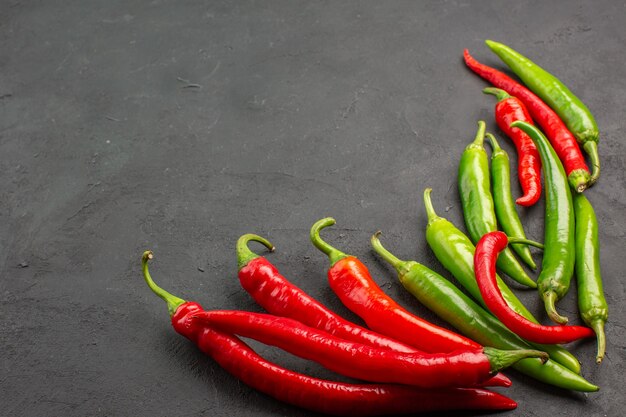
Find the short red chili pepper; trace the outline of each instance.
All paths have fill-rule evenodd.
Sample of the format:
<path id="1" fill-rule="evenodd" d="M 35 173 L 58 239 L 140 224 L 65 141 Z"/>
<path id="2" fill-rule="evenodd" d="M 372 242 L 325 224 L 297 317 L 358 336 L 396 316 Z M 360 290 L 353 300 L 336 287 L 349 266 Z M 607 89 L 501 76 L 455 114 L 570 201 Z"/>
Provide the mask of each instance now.
<path id="1" fill-rule="evenodd" d="M 382 291 L 369 274 L 367 267 L 356 258 L 343 253 L 322 240 L 319 235 L 321 229 L 335 224 L 335 220 L 331 218 L 326 218 L 318 221 L 312 226 L 310 234 L 313 244 L 330 258 L 331 266 L 327 273 L 330 286 L 334 293 L 339 297 L 343 304 L 364 320 L 371 329 L 427 352 L 450 352 L 461 349 L 475 349 L 481 347 L 476 342 L 441 327 L 435 325 L 412 314 L 398 304 L 390 297 Z"/>
<path id="2" fill-rule="evenodd" d="M 153 291 L 167 303 L 173 327 L 179 333 L 197 344 L 200 349 L 212 358 L 227 371 L 251 387 L 279 400 L 305 409 L 337 416 L 376 416 L 406 414 L 446 410 L 472 409 L 477 410 L 510 410 L 518 407 L 514 401 L 497 393 L 483 389 L 469 388 L 453 388 L 425 390 L 402 385 L 380 384 L 352 384 L 318 379 L 286 369 L 266 360 L 235 336 L 217 331 L 194 319 L 193 316 L 204 311 L 198 303 L 185 301 L 168 293 L 156 285 L 150 276 L 147 265 L 152 256 L 151 251 L 146 251 L 141 259 L 145 280 Z"/>
<path id="3" fill-rule="evenodd" d="M 542 128 L 564 166 L 570 186 L 577 192 L 583 192 L 589 184 L 590 178 L 590 173 L 575 137 L 555 112 L 537 96 L 528 89 L 505 74 L 479 62 L 470 55 L 469 51 L 465 48 L 464 53 L 465 64 L 475 73 L 495 86 L 516 97 L 523 102 L 532 117 Z"/>
<path id="4" fill-rule="evenodd" d="M 295 319 L 308 326 L 324 331 L 340 338 L 370 346 L 392 350 L 398 352 L 410 353 L 423 352 L 413 347 L 355 324 L 337 315 L 281 275 L 275 266 L 270 263 L 267 259 L 256 254 L 248 248 L 248 242 L 253 241 L 259 242 L 273 252 L 274 247 L 269 241 L 257 235 L 251 234 L 245 234 L 238 239 L 237 246 L 237 252 L 240 284 L 255 300 L 259 305 L 272 314 Z M 500 386 L 507 387 L 511 386 L 511 380 L 502 373 L 498 373 L 480 386 Z"/>
<path id="5" fill-rule="evenodd" d="M 497 285 L 496 278 L 496 260 L 498 255 L 508 244 L 513 242 L 532 244 L 532 242 L 522 239 L 509 238 L 502 232 L 496 231 L 485 234 L 477 244 L 474 259 L 474 269 L 479 288 L 486 305 L 493 314 L 514 333 L 526 340 L 537 343 L 551 344 L 571 342 L 582 338 L 595 337 L 593 329 L 582 326 L 544 326 L 530 321 L 510 309 L 503 297 Z"/>
<path id="6" fill-rule="evenodd" d="M 499 350 L 488 347 L 447 353 L 428 354 L 420 352 L 404 353 L 369 346 L 345 340 L 305 325 L 296 320 L 267 314 L 253 313 L 245 311 L 204 311 L 193 315 L 193 319 L 198 319 L 214 329 L 244 337 L 251 338 L 265 344 L 275 346 L 297 356 L 317 362 L 329 369 L 342 375 L 367 381 L 397 383 L 427 388 L 458 387 L 477 386 L 490 378 L 495 372 L 527 357 L 548 357 L 544 352 L 529 350 Z"/>
<path id="7" fill-rule="evenodd" d="M 528 135 L 518 128 L 511 128 L 510 124 L 517 120 L 525 121 L 532 124 L 532 119 L 523 103 L 518 99 L 510 95 L 503 90 L 495 88 L 484 88 L 483 93 L 492 94 L 497 97 L 498 101 L 495 107 L 495 115 L 496 121 L 500 129 L 512 140 L 516 147 L 518 155 L 518 178 L 524 194 L 520 197 L 516 199 L 516 203 L 523 206 L 532 206 L 539 200 L 541 193 L 541 183 L 540 179 L 541 171 L 541 160 L 537 149 L 532 140 Z"/>

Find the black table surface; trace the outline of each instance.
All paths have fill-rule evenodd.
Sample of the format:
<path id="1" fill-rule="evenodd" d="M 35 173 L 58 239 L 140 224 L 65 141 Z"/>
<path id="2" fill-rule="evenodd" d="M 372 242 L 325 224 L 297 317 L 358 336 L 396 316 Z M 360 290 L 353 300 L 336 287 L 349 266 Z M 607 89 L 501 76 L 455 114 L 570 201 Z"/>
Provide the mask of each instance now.
<path id="1" fill-rule="evenodd" d="M 323 233 L 328 242 L 362 259 L 384 290 L 412 312 L 446 326 L 402 288 L 393 272 L 372 253 L 368 237 L 380 228 L 386 246 L 403 258 L 417 260 L 450 278 L 425 243 L 426 218 L 422 197 L 423 188 L 433 187 L 433 201 L 440 214 L 462 227 L 463 222 L 456 182 L 457 161 L 482 118 L 516 161 L 512 144 L 502 136 L 493 119 L 494 98 L 480 93 L 486 84 L 462 64 L 462 49 L 468 47 L 480 61 L 505 69 L 482 41 L 490 38 L 509 44 L 557 75 L 593 110 L 600 128 L 601 180 L 586 193 L 599 218 L 602 271 L 610 313 L 606 359 L 596 366 L 594 340 L 569 345 L 581 361 L 583 376 L 601 387 L 598 393 L 584 394 L 553 388 L 510 370 L 513 387 L 499 390 L 520 403 L 510 416 L 618 416 L 625 410 L 626 337 L 624 301 L 626 198 L 625 66 L 626 6 L 618 1 L 501 2 L 497 1 L 388 2 L 118 1 L 50 1 L 5 0 L 0 5 L 0 389 L 3 416 L 309 416 L 318 415 L 271 399 L 236 380 L 171 328 L 164 303 L 150 292 L 141 277 L 140 256 L 148 248 L 156 253 L 151 268 L 154 279 L 171 292 L 209 308 L 262 311 L 239 285 L 234 245 L 240 234 L 254 232 L 271 239 L 278 249 L 267 257 L 293 282 L 343 316 L 361 323 L 331 292 L 325 274 L 329 261 L 309 243 L 308 230 L 314 221 L 331 215 L 338 224 Z M 272 348 L 253 344 L 265 357 L 290 368 L 324 378 L 337 379 L 330 371 Z M 532 209 L 518 208 L 528 236 L 543 240 L 544 199 Z M 531 311 L 548 324 L 536 293 L 512 285 Z M 558 308 L 579 323 L 575 284 Z"/>

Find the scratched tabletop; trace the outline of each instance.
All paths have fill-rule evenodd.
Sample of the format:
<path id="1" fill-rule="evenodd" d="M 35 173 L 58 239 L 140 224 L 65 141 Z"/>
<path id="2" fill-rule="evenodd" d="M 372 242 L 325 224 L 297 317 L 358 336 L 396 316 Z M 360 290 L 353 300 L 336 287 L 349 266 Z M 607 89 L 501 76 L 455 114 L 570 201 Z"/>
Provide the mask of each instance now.
<path id="1" fill-rule="evenodd" d="M 618 1 L 499 2 L 327 1 L 49 1 L 7 0 L 0 2 L 0 400 L 5 416 L 318 416 L 256 392 L 234 378 L 171 328 L 165 304 L 150 292 L 141 276 L 140 259 L 143 250 L 153 249 L 152 276 L 164 289 L 209 308 L 263 311 L 239 285 L 234 245 L 240 234 L 257 233 L 269 238 L 278 249 L 270 255 L 254 244 L 291 281 L 346 318 L 363 323 L 340 303 L 326 282 L 327 258 L 310 244 L 307 230 L 320 217 L 335 216 L 338 225 L 323 231 L 325 240 L 362 260 L 384 290 L 412 313 L 447 326 L 403 290 L 395 275 L 370 249 L 369 236 L 380 228 L 384 245 L 404 259 L 415 259 L 451 279 L 426 244 L 422 191 L 430 186 L 436 211 L 464 229 L 456 178 L 459 159 L 481 118 L 516 162 L 514 149 L 492 119 L 495 99 L 480 92 L 487 84 L 469 71 L 461 61 L 464 47 L 485 63 L 505 69 L 484 44 L 485 38 L 505 42 L 560 77 L 594 112 L 601 131 L 599 148 L 603 169 L 599 183 L 586 192 L 599 218 L 602 272 L 609 309 L 607 356 L 601 365 L 594 364 L 595 344 L 592 340 L 567 345 L 582 363 L 582 375 L 602 389 L 592 394 L 569 392 L 540 383 L 512 370 L 507 372 L 514 386 L 500 390 L 520 404 L 506 416 L 619 416 L 626 408 L 626 319 L 624 286 L 626 218 L 625 44 L 626 8 Z M 261 355 L 286 367 L 322 378 L 346 381 L 318 365 L 254 342 Z M 544 198 L 532 209 L 519 209 L 528 237 L 543 240 Z M 517 295 L 542 322 L 549 323 L 535 292 L 512 285 Z M 576 285 L 558 305 L 577 325 Z M 481 411 L 451 415 L 483 416 Z"/>

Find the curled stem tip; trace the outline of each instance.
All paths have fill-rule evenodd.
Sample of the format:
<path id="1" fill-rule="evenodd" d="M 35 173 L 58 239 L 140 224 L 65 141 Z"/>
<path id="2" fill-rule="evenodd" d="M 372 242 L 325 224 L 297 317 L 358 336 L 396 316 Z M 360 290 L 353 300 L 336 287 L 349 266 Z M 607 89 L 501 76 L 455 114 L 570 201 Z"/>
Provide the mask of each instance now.
<path id="1" fill-rule="evenodd" d="M 266 239 L 260 236 L 253 234 L 244 234 L 239 238 L 237 242 L 236 247 L 238 262 L 238 269 L 240 270 L 248 264 L 252 260 L 261 256 L 249 250 L 248 243 L 253 240 L 262 244 L 272 253 L 275 249 L 274 245 Z"/>
<path id="2" fill-rule="evenodd" d="M 486 94 L 490 94 L 496 96 L 497 100 L 500 101 L 504 100 L 511 97 L 507 92 L 501 89 L 493 87 L 488 87 L 481 90 Z"/>
<path id="3" fill-rule="evenodd" d="M 144 279 L 150 288 L 155 294 L 161 298 L 167 303 L 169 315 L 173 316 L 177 309 L 180 305 L 185 303 L 186 301 L 169 293 L 161 288 L 155 283 L 151 277 L 148 266 L 148 262 L 153 259 L 153 252 L 148 250 L 143 253 L 142 258 L 142 268 Z"/>
<path id="4" fill-rule="evenodd" d="M 405 263 L 391 253 L 385 248 L 383 246 L 378 237 L 383 233 L 381 231 L 377 231 L 371 238 L 371 244 L 375 252 L 394 267 L 394 268 L 398 269 Z"/>
<path id="5" fill-rule="evenodd" d="M 427 213 L 428 221 L 429 223 L 434 220 L 435 220 L 440 217 L 436 214 L 436 213 L 433 206 L 431 196 L 432 188 L 429 187 L 424 190 L 424 194 L 423 195 L 425 208 Z"/>
<path id="6" fill-rule="evenodd" d="M 320 235 L 320 231 L 325 228 L 336 224 L 335 218 L 328 217 L 319 220 L 312 225 L 310 232 L 310 238 L 313 245 L 328 256 L 331 263 L 331 267 L 337 262 L 342 259 L 348 257 L 348 255 L 340 251 L 321 239 Z"/>
<path id="7" fill-rule="evenodd" d="M 556 300 L 556 293 L 553 291 L 549 291 L 543 294 L 543 298 L 545 306 L 546 311 L 548 315 L 551 320 L 558 324 L 564 325 L 568 322 L 568 318 L 560 315 L 556 310 L 555 306 Z"/>

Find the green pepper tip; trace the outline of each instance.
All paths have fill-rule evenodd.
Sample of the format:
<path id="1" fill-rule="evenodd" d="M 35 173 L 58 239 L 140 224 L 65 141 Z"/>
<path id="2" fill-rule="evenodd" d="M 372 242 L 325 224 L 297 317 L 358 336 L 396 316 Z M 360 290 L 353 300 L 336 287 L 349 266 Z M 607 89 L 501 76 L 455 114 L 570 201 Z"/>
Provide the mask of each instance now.
<path id="1" fill-rule="evenodd" d="M 589 185 L 594 184 L 598 179 L 600 175 L 600 163 L 597 144 L 597 141 L 589 140 L 584 143 L 583 147 L 585 151 L 589 156 L 591 163 L 592 168 L 592 172 L 589 181 Z"/>
<path id="2" fill-rule="evenodd" d="M 555 304 L 557 296 L 554 291 L 548 291 L 543 293 L 543 299 L 545 306 L 546 311 L 548 315 L 551 320 L 558 324 L 563 325 L 567 324 L 568 318 L 560 315 L 556 310 Z"/>

